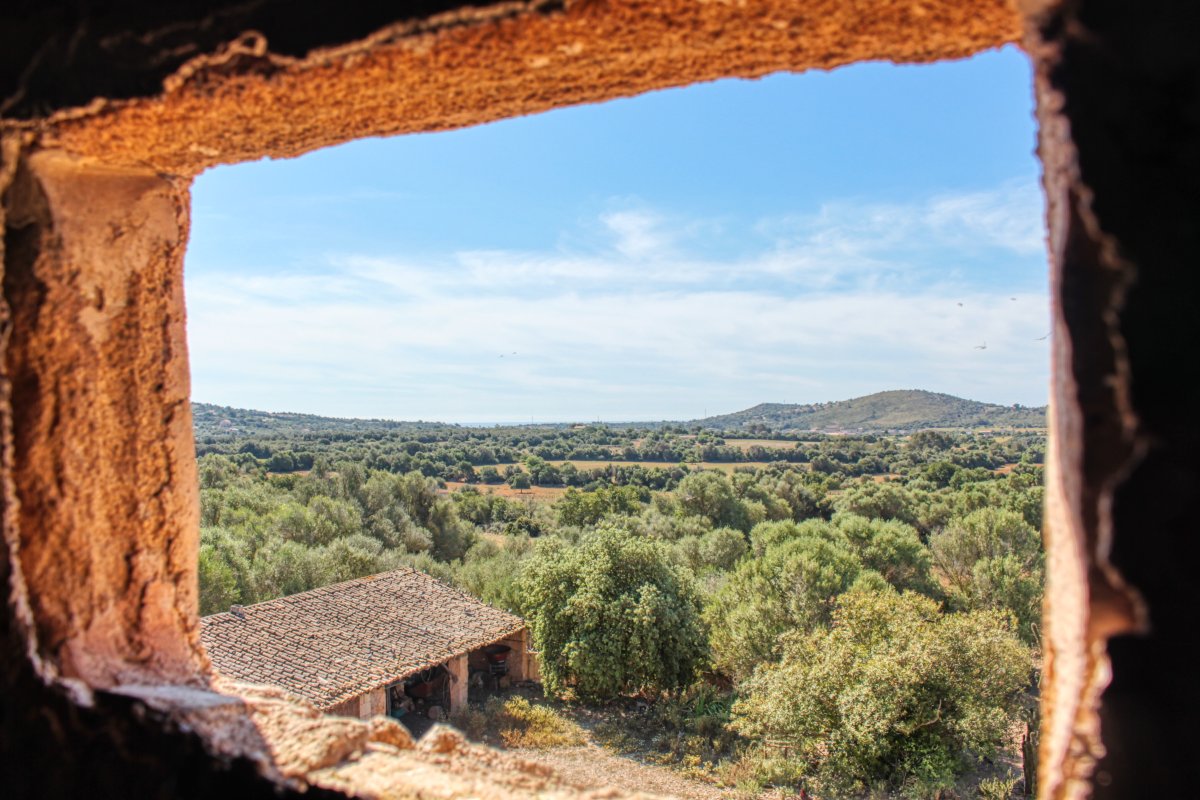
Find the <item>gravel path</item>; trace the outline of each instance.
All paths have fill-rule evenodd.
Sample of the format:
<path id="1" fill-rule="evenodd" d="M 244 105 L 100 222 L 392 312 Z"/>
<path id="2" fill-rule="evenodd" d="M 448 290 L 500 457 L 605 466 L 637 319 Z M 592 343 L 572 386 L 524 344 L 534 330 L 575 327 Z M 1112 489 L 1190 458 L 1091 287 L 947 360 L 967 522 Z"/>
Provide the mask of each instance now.
<path id="1" fill-rule="evenodd" d="M 568 781 L 584 788 L 611 787 L 691 800 L 719 800 L 725 796 L 720 788 L 704 782 L 688 778 L 669 768 L 644 764 L 631 758 L 616 755 L 594 744 L 580 746 L 554 748 L 543 750 L 516 750 L 522 757 L 549 765 Z"/>

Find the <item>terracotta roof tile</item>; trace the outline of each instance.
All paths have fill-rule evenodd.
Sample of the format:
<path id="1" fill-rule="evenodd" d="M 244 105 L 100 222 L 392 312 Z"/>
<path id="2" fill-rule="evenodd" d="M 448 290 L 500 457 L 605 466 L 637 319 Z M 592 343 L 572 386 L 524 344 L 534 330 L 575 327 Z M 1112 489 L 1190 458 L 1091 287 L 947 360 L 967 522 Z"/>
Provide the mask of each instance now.
<path id="1" fill-rule="evenodd" d="M 299 593 L 201 619 L 201 639 L 215 667 L 226 676 L 249 682 L 276 685 L 300 696 L 325 709 L 463 653 L 494 642 L 525 627 L 523 619 L 490 606 L 423 573 L 406 568 Z"/>

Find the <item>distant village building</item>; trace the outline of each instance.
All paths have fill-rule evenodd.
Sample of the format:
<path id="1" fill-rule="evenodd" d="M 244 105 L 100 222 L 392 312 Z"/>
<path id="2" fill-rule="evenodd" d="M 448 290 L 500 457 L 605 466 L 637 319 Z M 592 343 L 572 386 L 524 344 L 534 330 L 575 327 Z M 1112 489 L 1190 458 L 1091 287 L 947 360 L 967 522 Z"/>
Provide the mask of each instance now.
<path id="1" fill-rule="evenodd" d="M 537 679 L 536 657 L 529 651 L 529 636 L 524 619 L 490 606 L 423 573 L 406 568 L 307 591 L 201 618 L 201 639 L 216 669 L 226 676 L 246 682 L 276 685 L 306 700 L 327 713 L 366 718 L 377 715 L 398 716 L 436 706 L 442 715 L 466 706 L 469 684 Z"/>

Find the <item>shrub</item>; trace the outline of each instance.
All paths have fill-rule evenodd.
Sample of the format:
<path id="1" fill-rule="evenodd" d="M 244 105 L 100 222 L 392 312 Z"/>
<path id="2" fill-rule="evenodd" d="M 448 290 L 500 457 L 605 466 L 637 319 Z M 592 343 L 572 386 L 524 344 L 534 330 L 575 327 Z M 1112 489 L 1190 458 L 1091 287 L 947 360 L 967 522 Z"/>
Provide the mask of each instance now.
<path id="1" fill-rule="evenodd" d="M 1016 638 L 1010 616 L 994 610 L 944 615 L 934 601 L 914 593 L 852 592 L 840 597 L 831 629 L 786 636 L 781 662 L 762 664 L 743 688 L 743 697 L 734 705 L 733 727 L 748 738 L 793 748 L 795 764 L 830 794 L 862 792 L 882 781 L 891 790 L 924 797 L 949 787 L 974 757 L 991 756 L 1004 743 L 1009 726 L 1019 712 L 1015 698 L 1028 683 L 1032 667 L 1031 651 Z"/>
<path id="2" fill-rule="evenodd" d="M 631 486 L 620 487 L 604 486 L 594 491 L 581 492 L 573 488 L 568 490 L 554 506 L 562 525 L 584 527 L 595 525 L 607 514 L 632 515 L 641 511 L 638 489 Z"/>
<path id="3" fill-rule="evenodd" d="M 989 608 L 1006 609 L 1016 616 L 1021 636 L 1028 642 L 1036 641 L 1037 626 L 1040 620 L 1044 564 L 1040 535 L 1018 513 L 1004 509 L 982 508 L 950 523 L 945 530 L 932 537 L 930 543 L 935 565 L 947 583 L 950 600 L 955 607 L 966 610 Z"/>
<path id="4" fill-rule="evenodd" d="M 830 524 L 822 521 L 808 521 L 799 525 L 789 522 L 764 523 L 753 529 L 752 542 L 761 555 L 744 559 L 716 593 L 704 611 L 711 630 L 712 663 L 715 669 L 737 679 L 745 678 L 758 663 L 776 658 L 778 636 L 789 630 L 807 630 L 828 620 L 836 596 L 850 588 L 861 571 L 861 563 L 845 536 Z"/>
<path id="5" fill-rule="evenodd" d="M 753 525 L 753 516 L 760 522 L 766 512 L 761 510 L 756 514 L 748 510 L 751 504 L 742 502 L 735 494 L 732 483 L 722 472 L 706 472 L 689 473 L 680 483 L 676 491 L 676 498 L 683 514 L 704 517 L 715 526 L 726 526 L 746 530 Z"/>
<path id="6" fill-rule="evenodd" d="M 537 749 L 582 745 L 586 740 L 581 727 L 548 705 L 530 703 L 525 697 L 513 697 L 502 703 L 495 698 L 488 703 L 487 712 L 493 719 L 500 739 L 506 747 Z"/>
<path id="7" fill-rule="evenodd" d="M 639 690 L 662 691 L 689 685 L 706 652 L 698 599 L 690 573 L 670 563 L 659 542 L 639 538 L 620 529 L 600 528 L 573 547 L 556 538 L 540 542 L 522 573 L 523 602 L 535 648 L 541 652 L 542 679 L 548 694 L 563 694 L 569 689 L 582 699 L 596 701 Z"/>
<path id="8" fill-rule="evenodd" d="M 454 711 L 449 718 L 449 724 L 461 731 L 467 738 L 473 741 L 483 741 L 488 731 L 491 720 L 486 711 L 476 706 L 468 706 Z"/>
<path id="9" fill-rule="evenodd" d="M 979 796 L 985 800 L 1009 800 L 1012 796 L 1014 789 L 1019 782 L 1019 778 L 986 778 L 981 780 L 978 786 Z"/>
<path id="10" fill-rule="evenodd" d="M 487 603 L 518 614 L 522 612 L 522 598 L 519 581 L 522 562 L 531 552 L 528 538 L 509 537 L 503 549 L 485 539 L 481 540 L 468 551 L 461 564 L 454 571 L 454 582 L 467 592 Z"/>
<path id="11" fill-rule="evenodd" d="M 226 531 L 218 528 L 203 528 L 201 534 L 201 540 L 198 557 L 198 568 L 200 583 L 200 594 L 199 599 L 201 616 L 228 610 L 232 604 L 252 602 L 253 591 L 250 585 L 250 565 L 241 553 L 236 539 Z"/>
<path id="12" fill-rule="evenodd" d="M 484 741 L 512 748 L 545 749 L 553 747 L 576 746 L 584 743 L 586 739 L 581 727 L 558 711 L 547 705 L 532 703 L 524 697 L 517 696 L 506 699 L 492 697 L 483 705 L 472 705 L 454 712 L 448 721 L 472 741 Z"/>

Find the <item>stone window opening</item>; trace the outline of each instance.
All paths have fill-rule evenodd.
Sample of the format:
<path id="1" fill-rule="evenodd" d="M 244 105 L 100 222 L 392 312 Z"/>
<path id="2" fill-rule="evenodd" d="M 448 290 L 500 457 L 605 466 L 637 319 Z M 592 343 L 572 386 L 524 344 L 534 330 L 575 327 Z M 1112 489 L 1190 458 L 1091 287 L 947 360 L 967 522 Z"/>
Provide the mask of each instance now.
<path id="1" fill-rule="evenodd" d="M 1156 13 L 1089 0 L 886 2 L 868 8 L 819 0 L 719 3 L 516 0 L 468 5 L 432 2 L 393 24 L 338 8 L 307 22 L 224 5 L 207 17 L 170 19 L 136 4 L 90 24 L 33 16 L 4 22 L 41 50 L 11 49 L 22 62 L 0 103 L 0 188 L 4 226 L 0 342 L 0 575 L 8 601 L 0 627 L 5 710 L 0 746 L 12 796 L 280 794 L 335 796 L 427 791 L 432 768 L 443 796 L 469 795 L 485 784 L 493 797 L 572 790 L 511 763 L 483 777 L 487 755 L 450 741 L 418 751 L 393 730 L 316 719 L 284 696 L 222 685 L 199 645 L 196 604 L 197 492 L 190 414 L 182 277 L 191 177 L 210 165 L 299 153 L 354 138 L 443 129 L 713 78 L 828 67 L 879 58 L 916 62 L 958 57 L 1019 40 L 1033 60 L 1048 216 L 1054 339 L 1047 491 L 1048 576 L 1040 797 L 1187 796 L 1190 737 L 1175 735 L 1200 705 L 1190 675 L 1195 599 L 1189 587 L 1197 546 L 1188 501 L 1200 482 L 1190 467 L 1197 367 L 1185 356 L 1198 336 L 1190 303 L 1200 279 L 1178 260 L 1200 248 L 1194 218 L 1196 116 L 1179 112 L 1195 102 L 1197 19 L 1187 3 L 1165 4 Z M 272 726 L 288 731 L 294 747 L 273 747 Z"/>

